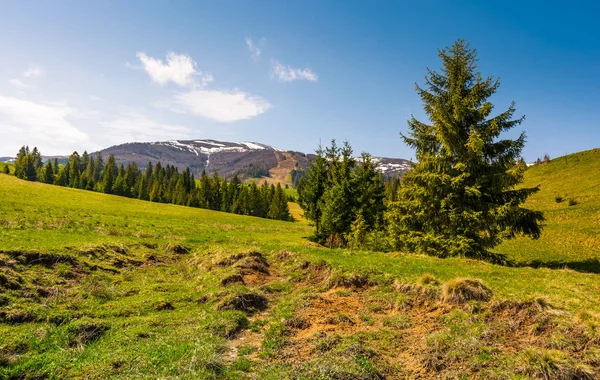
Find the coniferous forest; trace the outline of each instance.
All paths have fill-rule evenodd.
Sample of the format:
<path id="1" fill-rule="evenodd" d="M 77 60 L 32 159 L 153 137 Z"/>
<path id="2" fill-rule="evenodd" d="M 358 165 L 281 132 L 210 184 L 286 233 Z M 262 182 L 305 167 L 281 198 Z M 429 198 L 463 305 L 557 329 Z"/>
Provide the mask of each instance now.
<path id="1" fill-rule="evenodd" d="M 188 168 L 181 172 L 174 166 L 148 163 L 147 168 L 140 168 L 134 163 L 117 165 L 114 156 L 109 156 L 106 162 L 100 154 L 90 156 L 86 151 L 80 156 L 76 151 L 69 157 L 67 163 L 61 166 L 56 159 L 43 162 L 40 151 L 35 147 L 31 150 L 25 146 L 19 150 L 15 163 L 15 176 L 22 179 L 75 188 L 88 190 L 154 202 L 167 203 L 285 221 L 293 221 L 288 206 L 288 198 L 280 184 L 276 186 L 265 183 L 259 186 L 254 183 L 247 185 L 242 184 L 236 175 L 229 181 L 222 179 L 215 173 L 209 177 L 204 171 L 197 182 Z"/>

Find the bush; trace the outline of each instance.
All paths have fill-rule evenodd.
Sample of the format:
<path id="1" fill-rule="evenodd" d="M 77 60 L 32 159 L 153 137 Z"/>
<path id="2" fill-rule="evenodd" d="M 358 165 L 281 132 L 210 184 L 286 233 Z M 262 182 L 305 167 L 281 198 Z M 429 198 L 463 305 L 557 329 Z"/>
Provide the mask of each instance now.
<path id="1" fill-rule="evenodd" d="M 570 206 L 574 206 L 578 204 L 578 203 L 574 198 L 570 198 L 568 201 L 568 205 Z"/>
<path id="2" fill-rule="evenodd" d="M 558 195 L 555 198 L 555 202 L 558 203 L 559 203 L 563 202 L 564 198 L 562 196 Z"/>

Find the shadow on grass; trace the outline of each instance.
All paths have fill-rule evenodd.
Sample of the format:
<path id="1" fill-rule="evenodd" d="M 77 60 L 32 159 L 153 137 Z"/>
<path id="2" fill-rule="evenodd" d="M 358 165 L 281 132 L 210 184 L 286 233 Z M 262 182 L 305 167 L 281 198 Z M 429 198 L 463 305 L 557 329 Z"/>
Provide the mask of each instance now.
<path id="1" fill-rule="evenodd" d="M 544 268 L 555 269 L 569 269 L 580 272 L 600 274 L 600 259 L 591 258 L 579 261 L 541 261 L 537 260 L 525 262 L 509 262 L 507 266 L 520 267 Z"/>

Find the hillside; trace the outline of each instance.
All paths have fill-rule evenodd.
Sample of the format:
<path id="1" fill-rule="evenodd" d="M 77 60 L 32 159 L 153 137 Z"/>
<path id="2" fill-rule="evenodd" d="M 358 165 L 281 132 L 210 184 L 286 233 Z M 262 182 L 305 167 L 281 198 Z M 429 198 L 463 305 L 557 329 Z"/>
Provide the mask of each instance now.
<path id="1" fill-rule="evenodd" d="M 549 378 L 594 378 L 600 365 L 600 314 L 598 275 L 559 269 L 510 268 L 464 259 L 442 259 L 397 253 L 389 254 L 320 248 L 304 239 L 312 229 L 303 225 L 130 199 L 25 181 L 0 174 L 0 340 L 0 378 L 65 378 L 146 377 L 300 379 L 316 378 L 333 379 L 516 377 Z M 573 193 L 584 206 L 590 198 Z"/>
<path id="2" fill-rule="evenodd" d="M 265 179 L 271 183 L 290 183 L 289 173 L 294 169 L 305 169 L 315 155 L 292 151 L 284 151 L 269 145 L 252 142 L 242 142 L 238 143 L 212 140 L 170 140 L 170 141 L 146 143 L 130 143 L 109 147 L 99 152 L 106 156 L 114 154 L 118 163 L 136 162 L 139 166 L 144 167 L 149 162 L 155 163 L 159 161 L 165 164 L 173 165 L 182 170 L 189 166 L 197 178 L 204 169 L 208 173 L 215 172 L 230 179 L 236 173 L 242 178 L 258 178 Z M 387 176 L 397 176 L 410 168 L 410 162 L 403 159 L 380 157 L 374 157 L 380 166 L 381 171 Z"/>
<path id="3" fill-rule="evenodd" d="M 173 140 L 158 142 L 136 142 L 117 145 L 106 148 L 92 154 L 101 153 L 105 159 L 111 154 L 115 156 L 116 163 L 126 165 L 131 162 L 135 162 L 140 168 L 145 168 L 149 162 L 175 166 L 181 171 L 189 167 L 196 178 L 200 176 L 203 170 L 210 174 L 214 172 L 223 177 L 230 179 L 236 174 L 241 179 L 261 182 L 266 181 L 270 184 L 292 184 L 290 173 L 293 169 L 304 170 L 315 156 L 312 152 L 307 154 L 296 151 L 285 151 L 269 145 L 252 142 L 230 142 L 205 139 L 203 140 Z M 378 157 L 372 157 L 385 177 L 396 177 L 410 169 L 410 161 L 398 158 Z M 44 161 L 57 159 L 59 163 L 64 164 L 68 161 L 68 156 L 43 156 Z M 13 162 L 15 157 L 0 157 L 0 162 Z"/>
<path id="4" fill-rule="evenodd" d="M 522 238 L 506 242 L 497 248 L 498 252 L 506 254 L 512 259 L 523 265 L 541 265 L 553 267 L 563 267 L 600 273 L 600 181 L 598 177 L 600 170 L 600 148 L 557 158 L 546 164 L 535 165 L 526 170 L 524 186 L 540 185 L 540 191 L 527 201 L 526 206 L 545 212 L 546 221 L 540 240 L 532 240 Z"/>

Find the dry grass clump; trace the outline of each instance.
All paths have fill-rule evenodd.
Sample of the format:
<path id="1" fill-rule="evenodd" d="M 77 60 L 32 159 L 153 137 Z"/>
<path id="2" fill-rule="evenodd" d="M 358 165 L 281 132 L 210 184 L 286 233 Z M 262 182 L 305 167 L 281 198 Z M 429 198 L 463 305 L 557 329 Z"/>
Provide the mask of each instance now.
<path id="1" fill-rule="evenodd" d="M 285 327 L 292 329 L 296 329 L 301 330 L 307 329 L 311 325 L 310 322 L 303 318 L 293 317 L 292 318 L 286 319 L 283 323 Z"/>
<path id="2" fill-rule="evenodd" d="M 538 349 L 529 349 L 520 354 L 518 366 L 520 372 L 525 375 L 538 379 L 556 379 L 560 380 L 583 379 L 594 379 L 599 373 L 590 367 L 579 362 L 562 351 Z"/>
<path id="3" fill-rule="evenodd" d="M 265 310 L 268 305 L 268 299 L 263 295 L 256 293 L 246 293 L 244 294 L 240 294 L 224 300 L 218 308 L 220 310 L 236 310 L 251 314 L 256 312 Z"/>
<path id="4" fill-rule="evenodd" d="M 281 251 L 277 253 L 277 258 L 280 260 L 284 260 L 288 259 L 293 256 L 293 252 L 292 254 L 291 252 L 284 250 Z"/>
<path id="5" fill-rule="evenodd" d="M 487 287 L 484 284 L 481 280 L 477 279 L 460 278 L 449 281 L 442 286 L 442 297 L 443 301 L 456 304 L 461 304 L 470 301 L 488 301 L 492 298 L 493 292 Z"/>
<path id="6" fill-rule="evenodd" d="M 190 249 L 184 246 L 177 244 L 173 244 L 169 243 L 166 249 L 166 253 L 182 254 L 186 254 L 190 253 Z"/>
<path id="7" fill-rule="evenodd" d="M 260 257 L 264 259 L 261 253 L 256 251 L 253 251 L 249 252 L 244 252 L 231 255 L 223 259 L 216 262 L 215 265 L 218 266 L 223 267 L 227 267 L 231 266 L 243 258 L 250 257 Z"/>
<path id="8" fill-rule="evenodd" d="M 364 275 L 356 274 L 350 277 L 339 276 L 332 279 L 329 284 L 329 288 L 337 287 L 354 288 L 363 288 L 369 286 L 373 286 L 377 284 L 370 280 L 368 276 Z"/>
<path id="9" fill-rule="evenodd" d="M 98 339 L 108 331 L 111 327 L 106 323 L 101 321 L 85 318 L 73 321 L 67 328 L 68 340 L 69 346 L 74 347 L 78 346 L 80 347 Z"/>
<path id="10" fill-rule="evenodd" d="M 244 285 L 246 285 L 242 276 L 238 274 L 234 274 L 226 277 L 221 280 L 221 285 L 223 286 L 227 286 L 231 284 L 238 283 Z"/>
<path id="11" fill-rule="evenodd" d="M 247 257 L 236 265 L 242 275 L 259 273 L 266 274 L 270 274 L 268 269 L 269 265 L 265 259 L 261 254 L 257 255 L 252 255 Z"/>
<path id="12" fill-rule="evenodd" d="M 419 279 L 419 283 L 422 285 L 435 285 L 439 283 L 437 279 L 431 274 L 430 273 L 426 273 Z"/>

